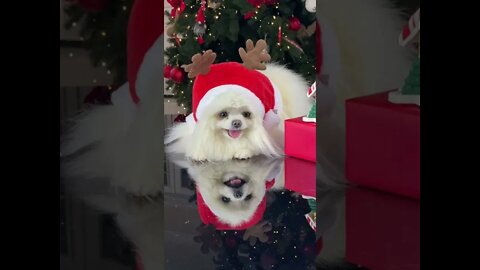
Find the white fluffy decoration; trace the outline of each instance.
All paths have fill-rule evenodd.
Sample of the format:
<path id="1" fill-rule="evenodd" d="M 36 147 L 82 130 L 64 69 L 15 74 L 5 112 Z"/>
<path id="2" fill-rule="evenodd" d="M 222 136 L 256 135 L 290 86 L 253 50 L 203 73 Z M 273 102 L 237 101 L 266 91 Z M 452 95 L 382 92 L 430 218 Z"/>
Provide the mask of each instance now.
<path id="1" fill-rule="evenodd" d="M 316 12 L 316 0 L 305 0 L 305 6 L 306 10 L 313 13 Z"/>

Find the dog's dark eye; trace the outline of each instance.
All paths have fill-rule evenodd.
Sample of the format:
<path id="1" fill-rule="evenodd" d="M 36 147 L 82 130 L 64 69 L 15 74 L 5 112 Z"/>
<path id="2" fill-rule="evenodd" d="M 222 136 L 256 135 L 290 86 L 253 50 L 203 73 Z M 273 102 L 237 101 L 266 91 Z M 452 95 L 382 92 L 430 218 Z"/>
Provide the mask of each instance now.
<path id="1" fill-rule="evenodd" d="M 224 111 L 223 111 L 218 114 L 220 118 L 226 118 L 228 115 L 228 113 Z"/>
<path id="2" fill-rule="evenodd" d="M 242 115 L 246 118 L 250 118 L 251 117 L 251 113 L 249 112 L 243 112 Z"/>
<path id="3" fill-rule="evenodd" d="M 228 203 L 230 202 L 230 198 L 228 198 L 224 196 L 221 197 L 223 198 L 221 198 L 223 202 Z"/>
<path id="4" fill-rule="evenodd" d="M 252 197 L 252 194 L 250 194 L 246 196 L 245 199 L 245 200 L 249 201 L 248 200 L 252 199 L 253 195 Z"/>

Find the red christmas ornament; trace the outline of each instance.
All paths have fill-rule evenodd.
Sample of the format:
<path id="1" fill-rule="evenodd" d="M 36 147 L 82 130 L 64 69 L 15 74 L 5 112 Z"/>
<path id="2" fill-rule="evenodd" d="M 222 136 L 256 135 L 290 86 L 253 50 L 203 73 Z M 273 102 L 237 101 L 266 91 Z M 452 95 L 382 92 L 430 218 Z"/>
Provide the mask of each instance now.
<path id="1" fill-rule="evenodd" d="M 105 9 L 105 8 L 107 4 L 108 0 L 77 0 L 77 2 L 80 6 L 81 7 L 88 12 L 99 12 Z"/>
<path id="2" fill-rule="evenodd" d="M 278 43 L 280 44 L 282 40 L 282 31 L 281 24 L 278 29 L 278 35 L 277 33 L 278 37 Z"/>
<path id="3" fill-rule="evenodd" d="M 173 67 L 170 74 L 170 77 L 173 81 L 177 83 L 181 83 L 183 81 L 184 77 L 184 73 L 182 69 L 178 67 Z"/>
<path id="4" fill-rule="evenodd" d="M 111 104 L 111 94 L 113 91 L 111 90 L 115 89 L 113 87 L 103 86 L 97 86 L 92 89 L 92 90 L 84 99 L 84 103 L 89 104 Z"/>
<path id="5" fill-rule="evenodd" d="M 244 19 L 247 20 L 248 20 L 254 16 L 256 14 L 252 11 L 249 12 L 248 11 L 245 15 L 244 13 Z"/>
<path id="6" fill-rule="evenodd" d="M 180 46 L 181 45 L 180 40 L 176 34 L 175 35 L 175 39 L 177 46 Z"/>
<path id="7" fill-rule="evenodd" d="M 293 17 L 289 19 L 289 29 L 294 31 L 298 31 L 301 27 L 301 23 L 299 19 L 295 17 Z"/>
<path id="8" fill-rule="evenodd" d="M 289 39 L 286 37 L 285 38 L 286 42 L 287 42 L 295 47 L 303 53 L 304 53 L 303 49 L 294 41 Z M 318 53 L 318 51 L 316 52 Z M 318 56 L 318 54 L 316 55 Z"/>
<path id="9" fill-rule="evenodd" d="M 186 116 L 183 114 L 178 114 L 174 120 L 175 123 L 182 122 L 186 122 Z"/>
<path id="10" fill-rule="evenodd" d="M 185 10 L 186 6 L 186 5 L 183 0 L 167 0 L 168 3 L 172 6 L 171 15 L 172 18 L 175 18 L 176 15 L 179 15 Z"/>
<path id="11" fill-rule="evenodd" d="M 267 1 L 263 0 L 247 0 L 247 2 L 253 6 L 260 6 L 260 5 L 265 3 Z"/>
<path id="12" fill-rule="evenodd" d="M 165 78 L 170 79 L 171 77 L 171 72 L 173 67 L 169 65 L 165 65 L 164 70 L 164 76 Z"/>

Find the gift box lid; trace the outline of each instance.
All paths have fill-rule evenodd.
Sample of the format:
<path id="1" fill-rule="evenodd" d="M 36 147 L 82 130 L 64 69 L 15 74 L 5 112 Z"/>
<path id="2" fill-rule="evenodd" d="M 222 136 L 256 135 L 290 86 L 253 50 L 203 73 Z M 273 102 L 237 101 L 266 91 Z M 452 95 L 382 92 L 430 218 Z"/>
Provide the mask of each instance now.
<path id="1" fill-rule="evenodd" d="M 316 123 L 314 122 L 306 122 L 301 119 L 304 117 L 296 117 L 298 118 L 293 118 L 285 120 L 287 122 L 298 124 L 306 125 L 309 126 L 316 127 Z"/>
<path id="2" fill-rule="evenodd" d="M 416 105 L 412 104 L 398 104 L 392 103 L 388 101 L 388 96 L 389 92 L 396 91 L 398 90 L 391 90 L 391 91 L 355 98 L 350 99 L 345 102 L 351 104 L 369 106 L 383 109 L 390 110 L 413 115 L 418 116 L 420 115 L 420 107 Z"/>

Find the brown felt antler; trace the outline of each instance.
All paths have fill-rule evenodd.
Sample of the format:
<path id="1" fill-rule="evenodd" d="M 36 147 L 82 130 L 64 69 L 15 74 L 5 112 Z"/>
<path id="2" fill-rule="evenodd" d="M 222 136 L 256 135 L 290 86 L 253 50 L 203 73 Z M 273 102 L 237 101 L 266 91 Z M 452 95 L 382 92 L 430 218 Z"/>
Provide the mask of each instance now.
<path id="1" fill-rule="evenodd" d="M 210 71 L 210 67 L 213 63 L 215 61 L 216 55 L 212 50 L 208 50 L 202 54 L 199 53 L 194 55 L 191 59 L 193 63 L 186 65 L 182 65 L 182 69 L 183 67 L 186 72 L 188 72 L 188 78 L 193 78 L 201 74 L 205 75 L 206 74 Z"/>
<path id="2" fill-rule="evenodd" d="M 263 39 L 258 40 L 254 47 L 253 41 L 249 39 L 246 42 L 246 52 L 244 48 L 240 48 L 239 51 L 240 56 L 243 62 L 243 65 L 249 69 L 254 70 L 254 69 L 261 70 L 267 69 L 264 63 L 270 61 L 271 57 L 266 51 L 267 43 Z"/>

